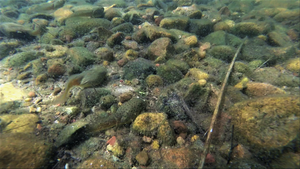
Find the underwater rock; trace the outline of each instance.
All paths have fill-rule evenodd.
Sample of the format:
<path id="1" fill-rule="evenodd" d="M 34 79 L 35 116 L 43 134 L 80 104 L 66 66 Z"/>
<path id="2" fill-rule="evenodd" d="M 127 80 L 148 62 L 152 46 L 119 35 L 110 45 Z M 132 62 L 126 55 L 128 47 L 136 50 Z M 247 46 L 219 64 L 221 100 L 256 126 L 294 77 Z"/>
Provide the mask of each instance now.
<path id="1" fill-rule="evenodd" d="M 189 66 L 185 61 L 177 59 L 168 59 L 168 62 L 167 60 L 166 65 L 174 66 L 182 72 L 182 74 L 186 74 L 188 71 L 190 67 Z"/>
<path id="2" fill-rule="evenodd" d="M 82 36 L 87 33 L 91 31 L 93 29 L 99 27 L 109 28 L 110 26 L 110 21 L 106 20 L 108 19 L 98 18 L 91 18 L 87 19 L 83 17 L 72 17 L 67 19 L 66 19 L 65 23 L 66 25 L 59 35 L 62 40 L 65 41 L 65 40 L 70 41 L 70 39 L 76 38 Z"/>
<path id="3" fill-rule="evenodd" d="M 10 115 L 2 115 L 0 116 L 1 122 L 1 131 L 4 133 L 14 133 L 29 134 L 33 132 L 36 126 L 36 122 L 39 120 L 37 115 L 35 114 L 26 114 L 16 115 L 12 115 L 8 114 Z M 4 128 L 3 126 L 4 124 Z"/>
<path id="4" fill-rule="evenodd" d="M 228 62 L 230 62 L 233 57 L 235 53 L 235 48 L 231 47 L 232 46 L 222 45 L 218 45 L 220 46 L 215 46 L 211 48 L 208 52 L 209 54 L 218 59 Z"/>
<path id="5" fill-rule="evenodd" d="M 282 32 L 277 31 L 273 31 L 268 33 L 268 41 L 271 45 L 276 46 L 280 46 L 282 47 L 289 46 L 293 43 L 291 43 L 291 39 L 287 35 Z"/>
<path id="6" fill-rule="evenodd" d="M 170 17 L 162 19 L 159 26 L 166 29 L 174 29 L 183 30 L 183 31 L 187 29 L 189 22 L 189 18 L 187 17 Z"/>
<path id="7" fill-rule="evenodd" d="M 116 33 L 116 32 L 131 33 L 133 32 L 133 24 L 126 22 L 127 23 L 123 23 L 111 29 L 112 32 Z"/>
<path id="8" fill-rule="evenodd" d="M 68 8 L 63 7 L 58 9 L 53 13 L 53 15 L 57 21 L 61 24 L 64 23 L 66 19 L 70 17 L 73 13 L 73 11 L 72 10 Z"/>
<path id="9" fill-rule="evenodd" d="M 293 58 L 295 59 L 291 59 L 288 63 L 286 67 L 287 69 L 293 72 L 295 72 L 300 73 L 300 58 Z"/>
<path id="10" fill-rule="evenodd" d="M 129 49 L 138 50 L 139 48 L 138 47 L 138 43 L 136 41 L 132 40 L 125 40 L 127 39 L 124 40 L 121 42 L 122 44 L 125 48 L 125 49 Z"/>
<path id="11" fill-rule="evenodd" d="M 154 60 L 155 63 L 159 63 L 164 62 L 170 57 L 174 54 L 174 47 L 173 47 L 171 39 L 167 38 L 159 38 L 152 42 L 150 46 L 149 46 L 147 51 L 147 55 L 150 60 Z"/>
<path id="12" fill-rule="evenodd" d="M 95 55 L 101 60 L 105 60 L 110 62 L 114 60 L 113 50 L 111 48 L 107 47 L 101 47 L 97 49 L 94 52 Z"/>
<path id="13" fill-rule="evenodd" d="M 141 151 L 135 158 L 140 165 L 145 166 L 146 166 L 149 160 L 149 159 L 148 155 L 146 151 Z"/>
<path id="14" fill-rule="evenodd" d="M 68 53 L 70 60 L 73 65 L 76 65 L 80 67 L 84 67 L 87 66 L 91 64 L 95 61 L 95 57 L 94 54 L 87 49 L 83 47 L 73 47 L 69 49 L 67 53 Z"/>
<path id="15" fill-rule="evenodd" d="M 300 157 L 299 153 L 287 152 L 289 153 L 284 153 L 282 156 L 277 159 L 276 159 L 269 165 L 273 166 L 271 167 L 275 169 L 290 168 L 298 168 L 300 167 L 299 160 L 300 162 Z"/>
<path id="16" fill-rule="evenodd" d="M 105 12 L 104 18 L 110 20 L 110 22 L 113 18 L 118 17 L 122 17 L 122 13 L 121 13 L 120 9 L 114 8 L 110 8 L 112 9 L 109 9 L 106 11 Z"/>
<path id="17" fill-rule="evenodd" d="M 139 30 L 132 35 L 133 39 L 138 42 L 141 42 L 148 41 L 152 42 L 157 39 L 163 37 L 167 37 L 171 39 L 172 41 L 176 41 L 176 36 L 170 31 L 166 29 L 159 27 L 158 27 L 151 25 L 147 25 L 145 26 L 144 26 Z"/>
<path id="18" fill-rule="evenodd" d="M 298 87 L 300 83 L 300 78 L 293 75 L 287 72 L 282 72 L 279 70 L 273 67 L 267 67 L 263 68 L 259 69 L 261 70 L 255 71 L 253 73 L 252 79 L 257 82 L 268 83 L 269 83 L 276 86 L 283 87 L 281 86 L 294 87 Z"/>
<path id="19" fill-rule="evenodd" d="M 149 75 L 146 79 L 146 83 L 148 87 L 152 88 L 155 87 L 159 87 L 163 85 L 163 81 L 161 77 L 157 75 Z"/>
<path id="20" fill-rule="evenodd" d="M 287 93 L 283 90 L 277 87 L 270 84 L 264 83 L 252 82 L 248 82 L 246 86 L 245 93 L 247 95 L 250 97 L 262 97 L 271 95 L 280 94 L 285 94 Z"/>
<path id="21" fill-rule="evenodd" d="M 23 39 L 27 40 L 31 40 L 35 38 L 34 33 L 34 31 L 28 27 L 27 27 L 23 25 L 11 22 L 2 22 L 0 25 L 0 34 L 2 34 L 9 38 Z"/>
<path id="22" fill-rule="evenodd" d="M 40 57 L 44 55 L 42 52 L 30 51 L 25 51 L 27 52 L 23 52 L 15 54 L 11 56 L 7 57 L 4 59 L 4 63 L 6 67 L 14 67 L 23 65 L 30 61 L 31 61 Z"/>
<path id="23" fill-rule="evenodd" d="M 106 42 L 108 46 L 112 48 L 113 47 L 116 45 L 120 45 L 123 40 L 124 40 L 125 36 L 125 34 L 121 32 L 117 32 L 117 33 L 112 34 L 107 40 Z"/>
<path id="24" fill-rule="evenodd" d="M 161 76 L 164 82 L 164 84 L 168 85 L 176 82 L 183 78 L 183 75 L 180 70 L 175 67 L 175 66 L 166 65 L 162 65 L 157 68 L 157 75 Z"/>
<path id="25" fill-rule="evenodd" d="M 297 135 L 300 128 L 299 120 L 300 114 L 300 101 L 299 96 L 283 96 L 281 97 L 271 97 L 255 99 L 241 102 L 236 104 L 232 107 L 228 111 L 232 117 L 232 123 L 235 127 L 235 136 L 239 138 L 239 142 L 247 146 L 251 146 L 254 153 L 262 158 L 274 157 L 280 155 L 282 149 L 286 146 L 292 146 L 294 140 L 300 137 Z"/>
<path id="26" fill-rule="evenodd" d="M 143 58 L 138 58 L 137 60 L 131 61 L 124 66 L 124 73 L 123 75 L 124 79 L 129 80 L 134 79 L 132 78 L 145 79 L 148 75 L 153 74 L 156 72 L 155 67 L 155 65 L 150 61 Z"/>
<path id="27" fill-rule="evenodd" d="M 12 39 L 13 40 L 6 41 L 2 41 L 0 44 L 0 60 L 4 58 L 9 55 L 9 54 L 14 52 L 15 49 L 21 45 L 22 45 L 22 42 L 18 40 Z"/>
<path id="28" fill-rule="evenodd" d="M 31 168 L 36 169 L 41 168 L 45 168 L 49 167 L 48 161 L 51 155 L 51 144 L 45 142 L 45 140 L 40 139 L 36 136 L 30 133 L 30 134 L 15 133 L 13 134 L 1 134 L 0 140 L 1 144 L 1 148 L 0 155 L 1 157 L 5 157 L 5 160 L 1 162 L 1 166 L 5 168 L 10 168 L 8 167 L 17 168 Z"/>
<path id="29" fill-rule="evenodd" d="M 213 22 L 208 19 L 190 19 L 189 26 L 188 28 L 190 33 L 193 33 L 201 37 L 205 36 L 211 33 L 213 29 Z"/>
<path id="30" fill-rule="evenodd" d="M 143 113 L 138 116 L 134 121 L 132 127 L 132 131 L 138 134 L 149 136 L 149 137 L 156 136 L 160 142 L 161 141 L 164 145 L 166 145 L 170 146 L 175 144 L 175 137 L 174 132 L 171 127 L 167 119 L 167 115 L 163 113 Z"/>
<path id="31" fill-rule="evenodd" d="M 75 6 L 72 8 L 71 9 L 73 12 L 70 17 L 79 17 L 96 18 L 103 18 L 104 16 L 104 8 L 100 6 L 90 5 L 78 5 L 80 6 Z"/>

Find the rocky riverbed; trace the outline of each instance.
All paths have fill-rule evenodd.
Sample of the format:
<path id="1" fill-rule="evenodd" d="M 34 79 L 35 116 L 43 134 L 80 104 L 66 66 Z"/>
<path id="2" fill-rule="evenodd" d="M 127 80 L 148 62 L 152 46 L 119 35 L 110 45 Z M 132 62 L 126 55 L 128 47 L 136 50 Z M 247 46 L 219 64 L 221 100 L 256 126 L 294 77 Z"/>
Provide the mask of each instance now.
<path id="1" fill-rule="evenodd" d="M 214 130 L 210 150 L 206 157 L 204 168 L 299 168 L 300 152 L 299 130 L 300 126 L 300 44 L 299 40 L 300 30 L 300 3 L 296 0 L 279 1 L 275 0 L 50 0 L 0 0 L 0 168 L 7 168 L 154 168 L 197 168 L 204 149 L 205 141 L 222 83 L 232 58 L 245 37 L 248 37 L 234 65 L 227 88 L 221 112 Z"/>

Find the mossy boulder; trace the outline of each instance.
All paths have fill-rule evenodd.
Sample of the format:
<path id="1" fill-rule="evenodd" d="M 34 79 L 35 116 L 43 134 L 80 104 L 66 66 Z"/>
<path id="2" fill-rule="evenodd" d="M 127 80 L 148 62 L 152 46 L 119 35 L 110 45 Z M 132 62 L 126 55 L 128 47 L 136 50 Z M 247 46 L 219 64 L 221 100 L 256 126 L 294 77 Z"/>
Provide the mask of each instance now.
<path id="1" fill-rule="evenodd" d="M 11 39 L 13 40 L 10 40 L 6 42 L 5 41 L 0 43 L 0 60 L 4 58 L 9 55 L 9 53 L 15 50 L 15 48 L 20 47 L 18 46 L 22 45 L 21 41 L 15 40 Z"/>
<path id="2" fill-rule="evenodd" d="M 183 75 L 181 71 L 174 66 L 166 65 L 162 65 L 157 68 L 157 74 L 162 77 L 165 84 L 168 85 L 176 82 L 183 78 Z"/>
<path id="3" fill-rule="evenodd" d="M 133 123 L 132 128 L 133 132 L 134 132 L 141 135 L 149 136 L 149 137 L 153 136 L 157 136 L 158 139 L 165 145 L 170 145 L 168 146 L 174 145 L 175 141 L 175 137 L 174 133 L 169 124 L 166 114 L 162 113 L 143 113 L 138 116 Z"/>
<path id="4" fill-rule="evenodd" d="M 95 57 L 94 54 L 87 49 L 83 47 L 73 47 L 69 49 L 68 52 L 67 52 L 71 62 L 74 65 L 76 65 L 80 67 L 84 67 L 89 65 L 93 63 L 95 61 Z"/>
<path id="5" fill-rule="evenodd" d="M 133 31 L 133 24 L 132 24 L 128 22 L 124 23 L 123 23 L 111 29 L 112 32 L 119 32 L 128 33 L 132 33 Z"/>
<path id="6" fill-rule="evenodd" d="M 45 55 L 43 54 L 45 53 L 33 51 L 26 51 L 24 52 L 18 53 L 4 59 L 4 63 L 6 67 L 14 67 L 23 65 L 27 64 L 27 62 L 34 60 Z"/>
<path id="7" fill-rule="evenodd" d="M 4 134 L 2 133 L 0 138 L 1 146 L 0 156 L 5 158 L 5 160 L 1 162 L 1 166 L 5 168 L 10 168 L 8 167 L 17 168 L 45 168 L 49 167 L 49 158 L 51 158 L 51 144 L 49 144 L 42 139 L 37 138 L 36 136 L 31 133 L 29 134 L 20 133 L 8 134 Z M 21 120 L 21 118 L 19 122 L 23 120 Z"/>
<path id="8" fill-rule="evenodd" d="M 143 58 L 139 58 L 133 61 L 128 62 L 123 68 L 124 68 L 124 73 L 123 78 L 129 80 L 133 79 L 134 78 L 138 78 L 145 79 L 148 75 L 153 74 L 155 74 L 156 71 L 155 66 L 152 62 Z"/>
<path id="9" fill-rule="evenodd" d="M 174 29 L 183 30 L 183 31 L 187 29 L 189 22 L 189 18 L 187 17 L 168 17 L 163 19 L 162 19 L 159 26 L 166 29 Z"/>
<path id="10" fill-rule="evenodd" d="M 110 26 L 110 21 L 106 20 L 108 19 L 98 18 L 91 18 L 87 19 L 84 17 L 70 17 L 72 18 L 68 18 L 65 23 L 66 25 L 60 33 L 59 35 L 61 39 L 72 38 L 80 37 L 81 36 L 89 32 L 94 28 L 99 27 L 103 27 L 108 29 Z"/>
<path id="11" fill-rule="evenodd" d="M 220 45 L 226 45 L 226 32 L 224 31 L 216 31 L 212 33 L 205 37 L 203 41 L 206 42 L 210 42 L 211 44 Z"/>
<path id="12" fill-rule="evenodd" d="M 213 29 L 213 22 L 208 19 L 190 19 L 189 25 L 188 29 L 190 33 L 193 33 L 201 37 L 205 36 L 211 33 Z"/>
<path id="13" fill-rule="evenodd" d="M 181 60 L 175 59 L 169 59 L 166 63 L 166 65 L 174 66 L 178 69 L 184 74 L 186 74 L 188 71 L 190 67 L 189 66 L 186 62 Z"/>
<path id="14" fill-rule="evenodd" d="M 172 41 L 176 41 L 177 37 L 174 34 L 174 33 L 166 29 L 159 27 L 151 25 L 145 25 L 140 30 L 136 32 L 132 35 L 133 39 L 137 41 L 137 42 L 141 42 L 148 41 L 152 42 L 157 39 L 163 37 L 167 37 L 171 39 Z"/>
<path id="15" fill-rule="evenodd" d="M 105 12 L 104 18 L 110 20 L 110 22 L 113 18 L 118 17 L 122 17 L 122 13 L 121 13 L 120 9 L 114 8 L 110 8 L 112 9 L 109 9 L 106 11 Z"/>
<path id="16" fill-rule="evenodd" d="M 268 33 L 268 41 L 271 45 L 276 46 L 280 46 L 282 47 L 291 45 L 291 41 L 289 37 L 287 36 L 289 35 L 287 35 L 282 32 L 277 31 L 273 31 Z"/>
<path id="17" fill-rule="evenodd" d="M 262 158 L 267 158 L 271 156 L 275 157 L 281 154 L 281 150 L 285 147 L 292 146 L 294 140 L 298 138 L 299 136 L 298 132 L 300 128 L 300 124 L 297 119 L 299 119 L 300 113 L 300 100 L 299 96 L 282 96 L 280 97 L 270 97 L 250 100 L 238 103 L 237 103 L 228 111 L 232 117 L 232 123 L 235 127 L 236 136 L 242 144 L 249 146 L 253 149 L 254 153 Z"/>
<path id="18" fill-rule="evenodd" d="M 228 62 L 230 62 L 233 57 L 235 53 L 235 48 L 231 47 L 232 46 L 222 45 L 218 45 L 220 46 L 215 46 L 213 47 L 208 51 L 210 55 L 214 57 L 215 58 Z"/>
<path id="19" fill-rule="evenodd" d="M 247 82 L 246 88 L 244 92 L 244 93 L 250 97 L 263 97 L 273 95 L 285 94 L 287 93 L 283 90 L 277 87 L 267 83 L 249 82 L 248 84 Z"/>
<path id="20" fill-rule="evenodd" d="M 125 37 L 125 34 L 121 32 L 117 32 L 113 34 L 107 39 L 107 40 L 106 42 L 108 46 L 112 48 L 113 47 L 116 45 L 121 45 L 121 43 Z"/>
<path id="21" fill-rule="evenodd" d="M 231 30 L 233 34 L 242 37 L 248 36 L 251 37 L 256 36 L 264 33 L 268 33 L 270 31 L 274 29 L 274 25 L 273 24 L 269 22 L 265 22 L 261 21 L 262 22 L 242 22 L 235 24 L 235 25 Z"/>
<path id="22" fill-rule="evenodd" d="M 163 85 L 163 81 L 161 77 L 157 75 L 149 75 L 146 79 L 146 83 L 148 87 L 152 88 L 155 87 L 159 87 Z"/>
<path id="23" fill-rule="evenodd" d="M 266 67 L 259 71 L 254 71 L 253 74 L 252 79 L 257 82 L 260 82 L 269 83 L 273 85 L 281 87 L 283 86 L 294 87 L 298 87 L 300 83 L 300 78 L 298 77 L 296 77 L 291 74 L 287 72 L 282 72 L 279 70 L 273 67 Z"/>
<path id="24" fill-rule="evenodd" d="M 295 72 L 300 73 L 300 58 L 293 58 L 295 59 L 291 59 L 290 62 L 289 60 L 287 66 L 286 67 L 287 69 L 293 72 Z"/>
<path id="25" fill-rule="evenodd" d="M 107 47 L 101 47 L 97 49 L 94 52 L 94 53 L 98 59 L 99 58 L 100 60 L 113 61 L 114 59 L 113 50 L 111 48 Z"/>

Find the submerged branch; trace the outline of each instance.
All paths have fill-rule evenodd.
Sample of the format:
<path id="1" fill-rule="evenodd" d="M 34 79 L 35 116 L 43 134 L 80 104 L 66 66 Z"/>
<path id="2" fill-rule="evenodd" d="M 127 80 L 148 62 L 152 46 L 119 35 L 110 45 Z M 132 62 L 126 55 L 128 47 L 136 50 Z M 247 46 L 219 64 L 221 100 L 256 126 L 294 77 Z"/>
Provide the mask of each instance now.
<path id="1" fill-rule="evenodd" d="M 232 60 L 226 75 L 222 85 L 220 93 L 218 97 L 218 99 L 213 115 L 210 126 L 208 132 L 207 138 L 205 144 L 203 155 L 200 160 L 198 169 L 202 169 L 204 165 L 207 154 L 209 151 L 210 144 L 211 140 L 211 136 L 213 131 L 216 120 L 222 105 L 221 104 L 224 97 L 224 92 L 230 75 L 236 59 L 243 45 L 247 38 L 246 36 L 242 42 L 236 52 Z"/>

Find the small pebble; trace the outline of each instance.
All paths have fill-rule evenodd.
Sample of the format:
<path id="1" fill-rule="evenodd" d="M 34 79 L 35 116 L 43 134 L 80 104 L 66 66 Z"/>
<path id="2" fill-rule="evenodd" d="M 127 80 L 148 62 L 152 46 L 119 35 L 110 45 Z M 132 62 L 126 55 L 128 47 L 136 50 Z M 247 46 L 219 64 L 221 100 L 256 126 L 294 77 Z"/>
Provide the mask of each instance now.
<path id="1" fill-rule="evenodd" d="M 185 141 L 180 135 L 179 138 L 178 136 L 176 140 L 179 145 L 183 145 L 185 142 Z"/>
<path id="2" fill-rule="evenodd" d="M 32 98 L 36 96 L 35 92 L 31 91 L 28 93 L 28 97 Z"/>
<path id="3" fill-rule="evenodd" d="M 146 143 L 151 143 L 152 142 L 152 138 L 145 136 L 143 136 L 143 141 Z"/>
<path id="4" fill-rule="evenodd" d="M 23 101 L 27 102 L 31 102 L 32 100 L 32 98 L 27 98 Z"/>

